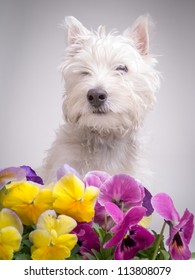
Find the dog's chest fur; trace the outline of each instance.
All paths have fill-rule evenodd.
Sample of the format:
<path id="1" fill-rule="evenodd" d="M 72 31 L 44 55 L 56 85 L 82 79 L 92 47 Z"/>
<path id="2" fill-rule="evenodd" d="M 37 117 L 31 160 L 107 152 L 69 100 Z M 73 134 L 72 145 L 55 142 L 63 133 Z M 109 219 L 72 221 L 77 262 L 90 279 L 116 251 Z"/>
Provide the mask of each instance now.
<path id="1" fill-rule="evenodd" d="M 69 125 L 64 125 L 59 131 L 57 138 L 49 152 L 49 157 L 45 163 L 47 171 L 47 180 L 48 182 L 55 177 L 56 170 L 66 163 L 74 168 L 83 176 L 90 170 L 103 170 L 111 175 L 118 173 L 125 173 L 133 176 L 137 176 L 137 162 L 138 144 L 134 133 L 127 131 L 126 133 L 110 131 L 99 132 L 89 129 L 79 129 Z M 51 166 L 48 164 L 52 162 L 52 157 L 55 160 Z"/>

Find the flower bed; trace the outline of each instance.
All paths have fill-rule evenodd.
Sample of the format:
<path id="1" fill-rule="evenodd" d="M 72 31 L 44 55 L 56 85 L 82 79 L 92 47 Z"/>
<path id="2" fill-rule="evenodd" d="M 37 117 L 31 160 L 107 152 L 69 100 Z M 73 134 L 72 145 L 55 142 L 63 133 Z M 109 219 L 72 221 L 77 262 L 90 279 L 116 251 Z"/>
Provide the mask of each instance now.
<path id="1" fill-rule="evenodd" d="M 119 174 L 112 176 L 102 171 L 92 171 L 86 174 L 83 181 L 74 169 L 65 164 L 57 172 L 56 182 L 44 186 L 42 179 L 28 166 L 6 168 L 0 171 L 0 259 L 31 259 L 35 260 L 92 259 L 102 260 L 157 259 L 165 259 L 186 260 L 191 258 L 192 254 L 189 249 L 189 245 L 194 229 L 194 216 L 187 208 L 181 218 L 175 207 L 172 200 L 166 193 L 159 193 L 153 196 L 142 184 L 130 176 Z M 162 229 L 158 234 L 150 228 L 150 223 L 154 211 L 162 218 Z M 165 226 L 169 226 L 169 236 L 164 239 L 164 232 Z"/>

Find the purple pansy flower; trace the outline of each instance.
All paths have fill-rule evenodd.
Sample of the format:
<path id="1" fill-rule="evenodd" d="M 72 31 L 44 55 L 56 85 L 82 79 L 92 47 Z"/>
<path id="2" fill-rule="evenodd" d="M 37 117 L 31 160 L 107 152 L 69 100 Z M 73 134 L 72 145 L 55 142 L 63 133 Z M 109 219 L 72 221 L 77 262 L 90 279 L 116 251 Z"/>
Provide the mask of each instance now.
<path id="1" fill-rule="evenodd" d="M 26 172 L 22 169 L 18 167 L 7 167 L 9 168 L 1 169 L 0 172 L 0 190 L 8 183 L 12 181 L 18 181 L 25 180 L 26 178 Z"/>
<path id="2" fill-rule="evenodd" d="M 144 192 L 145 194 L 143 200 L 142 206 L 146 208 L 147 209 L 146 216 L 149 216 L 153 213 L 154 209 L 152 205 L 151 200 L 152 196 L 150 192 L 144 187 Z"/>
<path id="3" fill-rule="evenodd" d="M 29 181 L 35 182 L 39 184 L 43 185 L 43 181 L 41 177 L 39 177 L 36 173 L 31 167 L 23 165 L 24 166 L 20 166 L 21 169 L 25 171 L 26 175 L 26 180 Z"/>
<path id="4" fill-rule="evenodd" d="M 113 203 L 107 202 L 105 205 L 106 210 L 111 217 L 112 217 L 116 224 L 111 230 L 111 231 L 116 233 L 108 242 L 104 244 L 104 248 L 113 247 L 111 246 L 116 246 L 114 257 L 117 260 L 125 260 L 132 259 L 136 254 L 140 250 L 146 249 L 152 244 L 154 240 L 154 236 L 147 230 L 141 226 L 136 224 L 142 219 L 146 212 L 145 208 L 141 206 L 135 206 L 131 208 L 125 214 L 121 211 L 119 207 Z"/>
<path id="5" fill-rule="evenodd" d="M 22 181 L 24 180 L 31 181 L 35 182 L 39 184 L 43 184 L 43 182 L 42 180 L 31 167 L 27 166 L 23 166 L 19 167 L 11 167 L 3 169 L 0 170 L 0 189 L 2 189 L 7 183 L 15 181 Z"/>
<path id="6" fill-rule="evenodd" d="M 63 177 L 65 175 L 70 174 L 74 174 L 78 177 L 80 177 L 80 174 L 73 168 L 67 164 L 64 164 L 64 165 L 60 167 L 57 171 L 56 176 L 57 174 L 57 180 L 60 180 L 62 176 Z"/>
<path id="7" fill-rule="evenodd" d="M 92 254 L 91 249 L 94 249 L 98 251 L 100 250 L 100 242 L 98 237 L 96 233 L 93 229 L 90 224 L 86 223 L 81 223 L 77 225 L 77 227 L 72 231 L 77 235 L 78 239 L 78 242 L 80 246 L 80 253 L 83 257 L 84 259 L 88 259 L 88 256 L 87 258 L 86 253 Z"/>
<path id="8" fill-rule="evenodd" d="M 188 246 L 190 242 L 193 233 L 194 227 L 193 222 L 194 218 L 193 214 L 186 209 L 182 217 L 180 218 L 179 214 L 175 208 L 172 200 L 167 194 L 163 193 L 159 193 L 152 198 L 152 204 L 154 208 L 159 215 L 163 217 L 170 227 L 170 233 L 169 237 L 166 242 L 169 247 L 169 252 L 172 258 L 176 260 L 186 260 L 191 257 L 191 253 Z"/>

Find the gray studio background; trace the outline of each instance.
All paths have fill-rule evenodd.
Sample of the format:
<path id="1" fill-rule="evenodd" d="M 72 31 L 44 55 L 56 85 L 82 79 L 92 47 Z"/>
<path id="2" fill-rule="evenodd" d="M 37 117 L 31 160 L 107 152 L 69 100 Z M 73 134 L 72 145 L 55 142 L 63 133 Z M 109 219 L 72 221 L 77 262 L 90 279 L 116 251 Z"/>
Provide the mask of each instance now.
<path id="1" fill-rule="evenodd" d="M 157 24 L 152 44 L 152 52 L 158 55 L 159 64 L 158 68 L 162 75 L 162 83 L 155 109 L 147 118 L 144 130 L 149 140 L 149 166 L 154 173 L 151 185 L 153 192 L 167 192 L 174 200 L 175 205 L 181 215 L 186 207 L 195 214 L 195 127 L 194 120 L 195 94 L 194 90 L 195 76 L 194 64 L 195 60 L 195 1 L 191 0 L 180 1 L 140 0 L 132 1 L 128 0 L 114 1 L 100 0 L 96 1 L 56 0 L 36 0 L 32 1 L 26 0 L 0 0 L 0 168 L 26 164 L 35 168 L 41 165 L 45 150 L 48 149 L 55 136 L 55 131 L 62 121 L 61 102 L 63 83 L 57 69 L 62 57 L 65 46 L 65 33 L 58 26 L 66 15 L 74 15 L 89 28 L 96 28 L 101 24 L 106 25 L 108 30 L 116 27 L 120 31 L 131 25 L 139 15 L 149 13 Z M 195 237 L 193 237 L 190 247 L 195 252 Z M 156 223 L 162 224 L 162 220 L 157 219 Z"/>

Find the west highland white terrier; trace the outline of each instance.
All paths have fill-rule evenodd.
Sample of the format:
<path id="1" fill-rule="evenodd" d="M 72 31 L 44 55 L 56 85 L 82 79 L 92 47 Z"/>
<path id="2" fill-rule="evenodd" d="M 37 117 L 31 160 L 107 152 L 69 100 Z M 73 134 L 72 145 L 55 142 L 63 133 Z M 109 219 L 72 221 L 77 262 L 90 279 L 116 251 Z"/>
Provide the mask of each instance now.
<path id="1" fill-rule="evenodd" d="M 147 15 L 139 17 L 132 27 L 127 29 L 121 36 L 115 30 L 107 34 L 104 27 L 100 26 L 97 31 L 90 31 L 72 16 L 65 19 L 68 36 L 68 43 L 63 61 L 60 68 L 65 84 L 64 88 L 63 111 L 65 122 L 58 130 L 56 139 L 49 150 L 43 164 L 42 173 L 45 182 L 52 182 L 56 177 L 56 171 L 65 163 L 76 169 L 82 176 L 91 170 L 101 170 L 110 174 L 125 173 L 142 180 L 143 176 L 139 163 L 141 158 L 140 152 L 139 129 L 142 125 L 147 112 L 152 109 L 155 99 L 155 94 L 159 87 L 159 73 L 154 68 L 157 61 L 149 52 L 149 39 L 150 19 Z"/>

